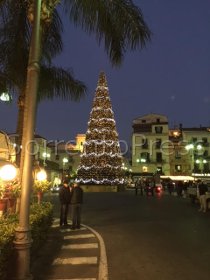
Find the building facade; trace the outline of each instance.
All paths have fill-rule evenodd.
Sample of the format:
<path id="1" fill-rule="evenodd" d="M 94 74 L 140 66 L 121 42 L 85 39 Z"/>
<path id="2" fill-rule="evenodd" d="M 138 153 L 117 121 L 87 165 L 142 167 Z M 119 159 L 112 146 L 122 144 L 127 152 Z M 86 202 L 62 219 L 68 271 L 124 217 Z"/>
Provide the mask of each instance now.
<path id="1" fill-rule="evenodd" d="M 133 120 L 132 147 L 132 172 L 142 174 L 152 174 L 157 173 L 164 174 L 168 175 L 170 173 L 169 150 L 169 130 L 167 117 L 163 115 L 157 114 L 148 114 Z"/>
<path id="2" fill-rule="evenodd" d="M 148 114 L 133 120 L 132 147 L 132 172 L 141 175 L 160 173 L 160 174 L 178 176 L 176 175 L 210 176 L 210 128 L 206 127 L 189 128 L 185 128 L 181 125 L 177 128 L 169 129 L 168 120 L 166 116 L 158 114 Z"/>

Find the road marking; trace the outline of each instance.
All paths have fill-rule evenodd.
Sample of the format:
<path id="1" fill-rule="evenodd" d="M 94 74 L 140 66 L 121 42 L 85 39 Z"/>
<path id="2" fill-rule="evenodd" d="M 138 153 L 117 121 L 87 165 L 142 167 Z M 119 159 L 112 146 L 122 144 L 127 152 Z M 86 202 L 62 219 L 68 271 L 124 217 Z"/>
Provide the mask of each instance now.
<path id="1" fill-rule="evenodd" d="M 51 278 L 47 280 L 96 280 L 96 278 L 73 278 L 75 279 L 71 278 L 66 279 L 68 278 L 62 279 L 58 278 L 60 279 L 56 278 Z"/>
<path id="2" fill-rule="evenodd" d="M 96 258 L 98 257 L 77 257 L 73 258 L 59 258 L 55 259 L 52 265 L 73 265 L 90 264 L 97 264 L 98 259 Z"/>
<path id="3" fill-rule="evenodd" d="M 59 224 L 53 224 L 50 226 L 54 228 L 59 226 Z"/>
<path id="4" fill-rule="evenodd" d="M 90 238 L 95 237 L 95 235 L 91 233 L 92 234 L 83 234 L 77 235 L 79 234 L 70 236 L 64 236 L 64 240 L 71 239 L 75 239 Z"/>
<path id="5" fill-rule="evenodd" d="M 98 248 L 98 243 L 89 243 L 85 244 L 78 244 L 64 245 L 63 244 L 62 249 L 93 249 Z"/>
<path id="6" fill-rule="evenodd" d="M 108 272 L 107 258 L 105 245 L 103 239 L 99 233 L 92 229 L 92 228 L 85 225 L 82 226 L 84 226 L 88 229 L 90 229 L 96 236 L 99 241 L 100 247 L 99 267 L 98 280 L 107 280 L 109 279 Z"/>
<path id="7" fill-rule="evenodd" d="M 73 232 L 73 230 L 69 228 L 65 229 L 60 229 L 60 232 Z M 79 229 L 74 230 L 77 232 L 78 231 L 84 230 L 83 231 L 88 229 L 84 228 L 81 228 Z"/>

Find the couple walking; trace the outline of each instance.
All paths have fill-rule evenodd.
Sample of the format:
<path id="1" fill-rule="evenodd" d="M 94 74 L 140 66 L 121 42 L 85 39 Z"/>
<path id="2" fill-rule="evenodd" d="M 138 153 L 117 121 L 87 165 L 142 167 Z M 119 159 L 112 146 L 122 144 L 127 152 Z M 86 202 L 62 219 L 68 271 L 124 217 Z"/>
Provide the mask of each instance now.
<path id="1" fill-rule="evenodd" d="M 74 182 L 71 189 L 69 186 L 69 182 L 66 180 L 64 180 L 63 183 L 60 188 L 59 193 L 59 197 L 61 206 L 60 213 L 60 226 L 68 226 L 67 219 L 68 214 L 69 206 L 71 207 L 71 211 L 72 221 L 71 229 L 79 229 L 81 224 L 81 206 L 83 202 L 83 191 L 81 187 L 80 187 L 78 183 Z"/>

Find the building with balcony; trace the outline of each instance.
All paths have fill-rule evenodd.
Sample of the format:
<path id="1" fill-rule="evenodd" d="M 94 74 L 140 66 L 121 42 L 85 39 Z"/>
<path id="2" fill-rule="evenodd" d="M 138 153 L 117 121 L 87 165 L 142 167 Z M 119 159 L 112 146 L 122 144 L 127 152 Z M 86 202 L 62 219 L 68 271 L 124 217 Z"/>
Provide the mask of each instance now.
<path id="1" fill-rule="evenodd" d="M 143 175 L 146 174 L 152 174 L 156 173 L 170 175 L 169 149 L 169 133 L 168 120 L 166 116 L 158 114 L 148 114 L 141 117 L 134 119 L 132 125 L 133 129 L 132 138 L 132 171 Z"/>
<path id="2" fill-rule="evenodd" d="M 210 176 L 210 128 L 201 126 L 199 127 L 185 128 L 181 125 L 177 128 L 169 129 L 168 120 L 166 116 L 157 114 L 150 114 L 134 119 L 132 125 L 133 129 L 132 138 L 132 172 L 141 175 L 149 175 L 157 173 L 176 176 L 179 175 Z"/>
<path id="3" fill-rule="evenodd" d="M 190 168 L 193 174 L 209 174 L 210 172 L 210 128 L 199 126 L 201 127 L 186 128 L 182 128 L 182 133 L 183 139 L 187 144 L 187 148 L 190 158 L 191 156 L 191 161 Z"/>
<path id="4" fill-rule="evenodd" d="M 3 160 L 9 161 L 11 162 L 15 162 L 16 158 L 15 146 L 14 145 L 10 140 L 9 136 L 4 131 L 0 130 L 0 159 Z"/>

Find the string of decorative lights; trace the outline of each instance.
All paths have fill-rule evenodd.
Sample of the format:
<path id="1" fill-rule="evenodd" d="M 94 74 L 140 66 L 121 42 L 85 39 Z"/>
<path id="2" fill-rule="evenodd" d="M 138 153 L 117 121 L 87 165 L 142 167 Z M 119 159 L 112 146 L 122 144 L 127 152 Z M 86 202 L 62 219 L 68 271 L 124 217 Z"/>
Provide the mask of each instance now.
<path id="1" fill-rule="evenodd" d="M 93 107 L 90 113 L 90 118 L 88 122 L 88 127 L 86 135 L 86 140 L 83 145 L 84 148 L 81 157 L 81 162 L 77 174 L 77 181 L 84 184 L 106 184 L 110 185 L 123 183 L 122 170 L 122 157 L 119 143 L 118 134 L 116 130 L 116 123 L 114 119 L 114 114 L 111 105 L 105 74 L 102 72 L 100 75 L 93 102 Z"/>

